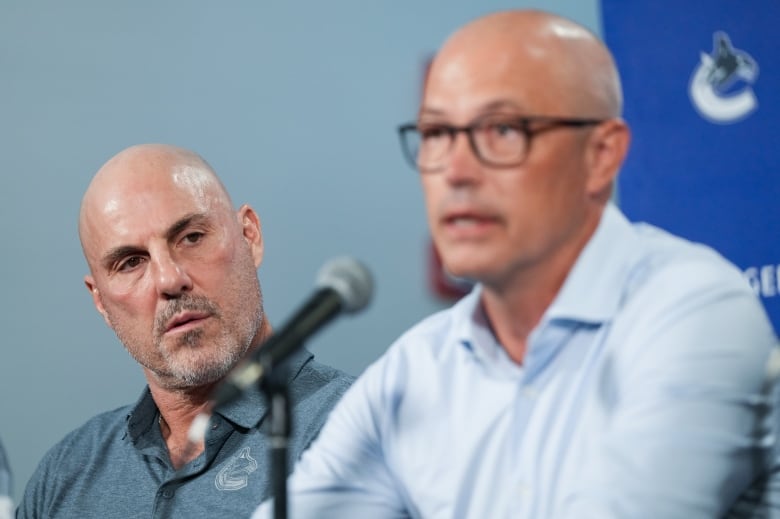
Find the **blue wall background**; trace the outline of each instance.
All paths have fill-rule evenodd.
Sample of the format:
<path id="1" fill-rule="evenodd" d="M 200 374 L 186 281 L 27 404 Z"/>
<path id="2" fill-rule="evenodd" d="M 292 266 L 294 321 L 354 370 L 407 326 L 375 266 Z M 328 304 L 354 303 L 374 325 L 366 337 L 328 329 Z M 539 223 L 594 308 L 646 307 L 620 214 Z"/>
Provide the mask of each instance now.
<path id="1" fill-rule="evenodd" d="M 67 432 L 98 412 L 135 401 L 144 382 L 140 371 L 96 312 L 81 281 L 86 271 L 76 233 L 77 211 L 83 191 L 99 166 L 122 148 L 141 142 L 167 142 L 191 148 L 202 154 L 222 176 L 236 204 L 250 202 L 262 217 L 267 253 L 260 272 L 269 318 L 279 324 L 311 291 L 317 269 L 332 256 L 350 254 L 368 263 L 378 282 L 374 301 L 368 312 L 335 323 L 308 344 L 321 360 L 358 374 L 411 324 L 445 305 L 429 294 L 425 268 L 428 237 L 416 174 L 403 163 L 394 126 L 414 117 L 424 60 L 455 27 L 483 13 L 510 7 L 535 6 L 566 15 L 599 32 L 598 0 L 522 1 L 475 0 L 294 2 L 237 0 L 219 3 L 202 1 L 75 2 L 4 0 L 0 6 L 0 234 L 2 238 L 0 316 L 3 343 L 0 365 L 0 436 L 8 451 L 14 473 L 16 501 L 43 453 Z"/>
<path id="2" fill-rule="evenodd" d="M 780 217 L 777 207 L 780 196 L 780 153 L 778 137 L 780 130 L 780 70 L 777 66 L 776 24 L 780 17 L 780 3 L 775 0 L 752 0 L 749 5 L 729 0 L 630 2 L 622 0 L 602 0 L 605 40 L 614 50 L 622 75 L 625 98 L 625 116 L 632 128 L 633 145 L 620 177 L 620 204 L 630 219 L 649 221 L 683 237 L 711 245 L 742 269 L 755 292 L 761 297 L 776 330 L 780 330 L 780 242 L 777 238 Z"/>

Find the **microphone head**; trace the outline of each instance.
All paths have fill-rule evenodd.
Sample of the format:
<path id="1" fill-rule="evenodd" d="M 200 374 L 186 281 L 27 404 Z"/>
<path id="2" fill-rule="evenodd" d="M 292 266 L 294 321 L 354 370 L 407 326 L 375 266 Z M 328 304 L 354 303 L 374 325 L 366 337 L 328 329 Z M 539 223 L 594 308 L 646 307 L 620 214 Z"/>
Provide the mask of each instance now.
<path id="1" fill-rule="evenodd" d="M 350 313 L 361 311 L 368 305 L 372 296 L 373 288 L 373 279 L 368 269 L 358 261 L 350 257 L 341 257 L 328 261 L 320 270 L 317 277 L 316 286 L 320 288 L 329 288 L 335 291 L 341 299 L 343 312 Z"/>

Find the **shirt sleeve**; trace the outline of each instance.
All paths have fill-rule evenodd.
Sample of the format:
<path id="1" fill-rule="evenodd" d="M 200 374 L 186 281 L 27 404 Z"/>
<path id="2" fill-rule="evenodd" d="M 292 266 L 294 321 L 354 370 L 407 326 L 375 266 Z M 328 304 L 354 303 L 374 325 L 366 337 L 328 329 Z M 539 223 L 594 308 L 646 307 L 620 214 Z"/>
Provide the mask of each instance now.
<path id="1" fill-rule="evenodd" d="M 392 416 L 392 401 L 394 392 L 388 388 L 386 374 L 389 369 L 388 358 L 384 357 L 368 368 L 347 392 L 334 409 L 318 437 L 304 454 L 288 480 L 288 514 L 291 519 L 319 519 L 324 517 L 388 519 L 410 517 L 400 489 L 389 470 L 382 446 L 382 429 Z M 273 518 L 273 500 L 267 500 L 256 510 L 253 519 Z"/>
<path id="2" fill-rule="evenodd" d="M 739 281 L 690 265 L 675 268 L 657 278 L 625 308 L 629 320 L 620 324 L 630 331 L 624 334 L 613 330 L 624 342 L 616 346 L 613 376 L 600 382 L 604 389 L 600 412 L 608 416 L 607 426 L 597 445 L 592 445 L 586 455 L 586 475 L 562 504 L 562 518 L 646 518 L 688 519 L 722 517 L 756 476 L 766 470 L 772 451 L 770 381 L 766 370 L 769 354 L 777 342 L 759 300 Z"/>

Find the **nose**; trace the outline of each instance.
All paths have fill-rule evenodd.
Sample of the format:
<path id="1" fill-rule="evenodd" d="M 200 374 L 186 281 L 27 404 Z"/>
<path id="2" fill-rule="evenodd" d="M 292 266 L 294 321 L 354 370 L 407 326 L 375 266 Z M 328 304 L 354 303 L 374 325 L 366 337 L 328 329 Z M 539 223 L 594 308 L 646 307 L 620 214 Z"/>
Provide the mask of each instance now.
<path id="1" fill-rule="evenodd" d="M 476 155 L 471 142 L 469 134 L 465 131 L 461 131 L 456 133 L 453 137 L 452 147 L 449 155 L 449 159 L 445 165 L 444 174 L 448 182 L 454 185 L 459 185 L 472 184 L 479 181 L 482 177 L 482 165 Z"/>
<path id="2" fill-rule="evenodd" d="M 158 294 L 165 299 L 172 299 L 178 297 L 192 289 L 192 280 L 182 265 L 177 262 L 167 251 L 157 255 L 153 262 L 155 281 Z"/>

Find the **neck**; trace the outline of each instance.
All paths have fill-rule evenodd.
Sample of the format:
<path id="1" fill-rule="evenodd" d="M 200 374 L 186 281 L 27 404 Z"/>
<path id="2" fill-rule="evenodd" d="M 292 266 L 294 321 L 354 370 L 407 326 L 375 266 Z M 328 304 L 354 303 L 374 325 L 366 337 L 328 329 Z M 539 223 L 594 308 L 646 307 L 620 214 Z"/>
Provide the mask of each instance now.
<path id="1" fill-rule="evenodd" d="M 515 288 L 501 287 L 485 284 L 482 295 L 482 305 L 498 341 L 503 347 L 511 359 L 518 364 L 522 364 L 527 350 L 527 341 L 530 334 L 540 321 L 546 310 L 552 302 L 561 284 L 548 279 L 546 283 L 538 279 L 534 279 L 527 284 Z"/>
<path id="2" fill-rule="evenodd" d="M 509 274 L 498 280 L 483 281 L 482 305 L 498 341 L 504 348 L 515 363 L 522 364 L 528 347 L 528 336 L 539 323 L 557 295 L 580 254 L 597 228 L 600 218 L 596 218 L 582 226 L 581 232 L 550 254 L 541 259 L 515 269 Z"/>
<path id="3" fill-rule="evenodd" d="M 196 416 L 204 412 L 210 412 L 209 405 L 209 398 L 213 385 L 198 388 L 188 392 L 165 389 L 155 384 L 150 380 L 149 385 L 152 396 L 160 412 L 159 426 L 167 447 L 172 464 L 176 470 L 199 456 L 204 451 L 204 445 L 202 441 L 196 444 L 189 443 L 188 435 L 191 425 Z"/>

